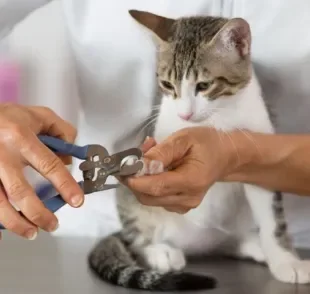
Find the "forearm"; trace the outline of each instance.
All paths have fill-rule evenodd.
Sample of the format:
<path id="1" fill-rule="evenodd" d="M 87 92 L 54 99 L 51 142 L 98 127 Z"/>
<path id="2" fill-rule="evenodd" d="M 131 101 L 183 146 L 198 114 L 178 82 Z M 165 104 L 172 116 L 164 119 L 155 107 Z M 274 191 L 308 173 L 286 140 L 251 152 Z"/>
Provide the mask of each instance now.
<path id="1" fill-rule="evenodd" d="M 265 134 L 236 132 L 232 134 L 236 147 L 234 152 L 238 152 L 241 164 L 237 166 L 236 171 L 225 179 L 231 181 L 239 181 L 247 183 L 254 184 L 273 190 L 293 193 L 301 195 L 310 195 L 310 135 L 271 135 Z"/>

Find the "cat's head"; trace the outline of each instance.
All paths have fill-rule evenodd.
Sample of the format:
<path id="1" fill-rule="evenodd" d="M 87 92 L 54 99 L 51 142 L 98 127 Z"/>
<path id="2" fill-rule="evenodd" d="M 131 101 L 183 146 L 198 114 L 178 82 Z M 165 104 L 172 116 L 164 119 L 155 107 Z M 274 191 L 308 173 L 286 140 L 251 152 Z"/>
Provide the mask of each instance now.
<path id="1" fill-rule="evenodd" d="M 157 70 L 158 82 L 161 89 L 173 102 L 178 115 L 183 119 L 198 122 L 206 120 L 212 111 L 219 106 L 218 100 L 229 99 L 246 86 L 251 78 L 251 60 L 250 56 L 251 38 L 250 28 L 247 22 L 241 18 L 229 19 L 208 16 L 202 17 L 191 17 L 172 19 L 142 11 L 130 10 L 130 15 L 139 23 L 152 32 L 157 46 L 158 57 Z"/>

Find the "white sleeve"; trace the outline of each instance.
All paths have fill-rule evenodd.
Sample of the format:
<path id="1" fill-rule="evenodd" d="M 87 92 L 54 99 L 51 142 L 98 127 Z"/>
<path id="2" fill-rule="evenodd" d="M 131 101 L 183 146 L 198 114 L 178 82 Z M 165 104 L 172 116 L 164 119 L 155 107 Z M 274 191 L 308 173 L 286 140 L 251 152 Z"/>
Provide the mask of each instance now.
<path id="1" fill-rule="evenodd" d="M 14 27 L 14 26 L 20 22 L 24 19 L 35 10 L 43 6 L 52 0 L 0 0 L 0 40 L 7 36 L 11 31 Z"/>

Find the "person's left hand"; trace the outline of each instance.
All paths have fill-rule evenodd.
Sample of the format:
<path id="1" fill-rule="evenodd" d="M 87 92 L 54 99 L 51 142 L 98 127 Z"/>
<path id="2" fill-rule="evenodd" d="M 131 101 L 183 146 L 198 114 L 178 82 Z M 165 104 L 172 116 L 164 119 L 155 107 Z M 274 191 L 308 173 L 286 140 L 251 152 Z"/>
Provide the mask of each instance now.
<path id="1" fill-rule="evenodd" d="M 234 170 L 240 162 L 235 148 L 236 145 L 231 143 L 232 137 L 224 133 L 219 134 L 216 130 L 204 127 L 197 127 L 180 130 L 169 137 L 163 142 L 157 145 L 154 139 L 150 139 L 143 144 L 142 149 L 145 153 L 145 159 L 148 166 L 155 162 L 162 162 L 162 167 L 169 170 L 158 174 L 127 178 L 124 183 L 134 194 L 140 203 L 149 206 L 153 206 L 162 207 L 169 211 L 180 213 L 185 213 L 199 205 L 203 199 L 207 191 L 212 184 Z"/>

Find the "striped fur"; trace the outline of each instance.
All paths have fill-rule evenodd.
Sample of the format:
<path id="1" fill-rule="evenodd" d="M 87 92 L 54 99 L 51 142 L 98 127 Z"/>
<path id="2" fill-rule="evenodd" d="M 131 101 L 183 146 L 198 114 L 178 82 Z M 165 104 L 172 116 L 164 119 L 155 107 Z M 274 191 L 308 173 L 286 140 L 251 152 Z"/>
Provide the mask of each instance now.
<path id="1" fill-rule="evenodd" d="M 244 183 L 216 183 L 210 187 L 201 204 L 185 216 L 169 212 L 161 208 L 141 205 L 129 190 L 124 187 L 118 188 L 117 206 L 122 228 L 121 232 L 101 240 L 89 255 L 89 265 L 99 278 L 107 282 L 128 288 L 157 291 L 171 291 L 211 289 L 217 285 L 213 278 L 184 272 L 187 255 L 207 254 L 217 252 L 240 258 L 251 258 L 259 262 L 266 262 L 275 279 L 288 283 L 310 283 L 310 265 L 296 255 L 289 238 L 284 212 L 282 194 Z M 234 129 L 246 129 L 258 132 L 275 133 L 261 94 L 261 90 L 251 64 L 250 52 L 251 36 L 249 26 L 246 21 L 239 19 L 230 20 L 217 17 L 191 17 L 174 20 L 145 12 L 131 11 L 131 15 L 141 24 L 153 32 L 158 48 L 158 60 L 157 73 L 159 88 L 163 94 L 159 113 L 155 123 L 154 137 L 158 143 L 179 129 L 196 126 L 208 126 L 227 132 Z M 190 112 L 190 119 L 184 119 L 184 114 Z M 253 148 L 260 149 L 253 140 Z"/>
<path id="2" fill-rule="evenodd" d="M 145 268 L 139 265 L 134 255 L 130 252 L 128 247 L 122 239 L 121 234 L 118 233 L 108 237 L 97 244 L 90 254 L 88 259 L 91 269 L 102 279 L 112 284 L 128 288 L 155 291 L 181 291 L 192 290 L 213 289 L 215 286 L 215 280 L 210 277 L 183 272 L 172 272 L 163 274 L 155 270 Z"/>
<path id="3" fill-rule="evenodd" d="M 288 228 L 285 217 L 284 205 L 283 200 L 283 196 L 281 192 L 278 191 L 274 193 L 273 200 L 273 208 L 274 216 L 276 220 L 276 226 L 275 231 L 274 233 L 276 238 L 282 247 L 288 250 L 292 250 L 292 248 L 293 248 L 291 239 L 289 236 L 288 232 Z"/>

